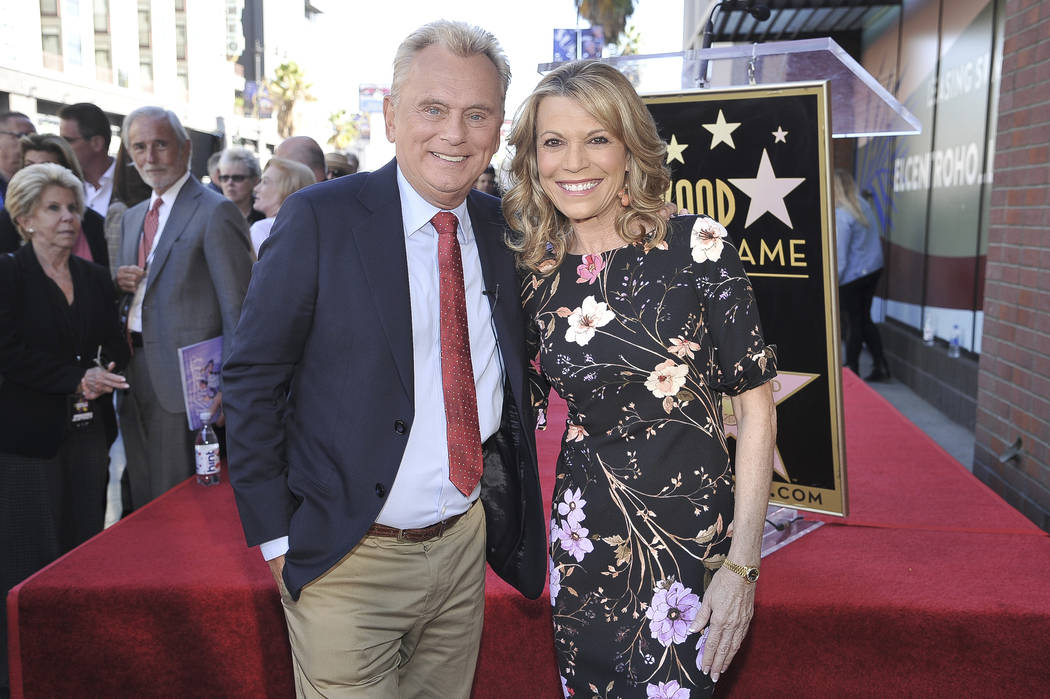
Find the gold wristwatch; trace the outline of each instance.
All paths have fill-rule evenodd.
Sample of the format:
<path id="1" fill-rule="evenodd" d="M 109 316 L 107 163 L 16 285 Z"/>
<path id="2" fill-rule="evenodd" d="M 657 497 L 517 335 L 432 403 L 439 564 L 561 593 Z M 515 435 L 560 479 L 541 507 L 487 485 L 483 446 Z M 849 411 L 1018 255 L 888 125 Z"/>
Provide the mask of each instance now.
<path id="1" fill-rule="evenodd" d="M 759 571 L 758 567 L 750 566 L 745 566 L 734 563 L 727 558 L 723 562 L 723 567 L 740 576 L 748 583 L 755 583 L 759 577 Z"/>

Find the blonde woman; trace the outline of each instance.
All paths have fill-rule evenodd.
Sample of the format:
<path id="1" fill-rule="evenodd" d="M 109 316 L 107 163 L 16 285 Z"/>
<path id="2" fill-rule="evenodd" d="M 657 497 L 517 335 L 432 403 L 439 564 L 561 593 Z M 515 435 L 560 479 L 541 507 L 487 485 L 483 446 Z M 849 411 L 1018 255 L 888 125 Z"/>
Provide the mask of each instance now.
<path id="1" fill-rule="evenodd" d="M 513 185 L 502 202 L 524 278 L 522 298 L 528 321 L 535 409 L 544 411 L 551 386 L 567 401 L 569 413 L 558 466 L 551 524 L 550 586 L 557 658 L 566 695 L 589 696 L 596 686 L 608 697 L 707 697 L 739 648 L 751 618 L 771 472 L 776 419 L 769 382 L 776 374 L 774 353 L 764 342 L 752 289 L 723 227 L 710 218 L 687 216 L 666 221 L 661 211 L 668 182 L 665 147 L 649 114 L 627 79 L 607 64 L 585 61 L 564 65 L 544 77 L 521 108 L 511 134 Z M 722 395 L 730 395 L 738 426 L 735 460 L 730 458 L 722 422 Z"/>
<path id="2" fill-rule="evenodd" d="M 260 247 L 269 235 L 278 211 L 287 197 L 302 188 L 315 183 L 314 174 L 308 167 L 298 162 L 274 156 L 267 164 L 259 181 L 255 186 L 253 193 L 255 197 L 255 207 L 266 216 L 251 225 L 250 234 L 252 245 L 256 258 L 258 258 Z"/>
<path id="3" fill-rule="evenodd" d="M 867 344 L 873 358 L 873 371 L 864 378 L 868 381 L 878 381 L 888 379 L 890 375 L 878 329 L 871 317 L 872 302 L 883 266 L 882 243 L 876 227 L 876 219 L 868 203 L 860 198 L 855 180 L 847 170 L 837 169 L 834 176 L 834 186 L 840 301 L 846 322 L 846 366 L 859 375 L 859 357 L 863 344 Z"/>

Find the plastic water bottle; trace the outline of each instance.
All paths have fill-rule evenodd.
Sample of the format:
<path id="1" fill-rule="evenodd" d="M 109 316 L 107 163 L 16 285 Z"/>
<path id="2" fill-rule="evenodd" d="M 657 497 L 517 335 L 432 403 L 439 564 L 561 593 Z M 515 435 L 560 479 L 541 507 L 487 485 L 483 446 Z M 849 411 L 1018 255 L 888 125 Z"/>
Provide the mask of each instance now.
<path id="1" fill-rule="evenodd" d="M 923 341 L 926 346 L 933 346 L 935 343 L 935 334 L 932 317 L 929 313 L 925 319 L 922 333 Z"/>
<path id="2" fill-rule="evenodd" d="M 196 475 L 198 484 L 206 486 L 217 485 L 220 481 L 220 468 L 219 464 L 220 450 L 218 439 L 210 424 L 211 412 L 200 412 L 199 416 L 203 424 L 196 437 L 195 446 Z"/>
<path id="3" fill-rule="evenodd" d="M 948 356 L 951 358 L 956 358 L 960 357 L 960 343 L 961 333 L 958 324 L 954 324 L 952 330 L 952 332 L 948 348 Z"/>

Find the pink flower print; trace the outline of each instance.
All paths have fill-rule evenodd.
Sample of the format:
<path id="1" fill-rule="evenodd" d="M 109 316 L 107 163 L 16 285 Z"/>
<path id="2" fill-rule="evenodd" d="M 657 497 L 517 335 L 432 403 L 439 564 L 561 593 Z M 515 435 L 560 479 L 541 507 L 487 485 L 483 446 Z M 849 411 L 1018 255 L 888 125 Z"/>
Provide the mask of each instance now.
<path id="1" fill-rule="evenodd" d="M 691 691 L 687 688 L 682 688 L 677 681 L 672 680 L 665 683 L 661 682 L 658 684 L 648 684 L 646 688 L 647 690 L 647 699 L 689 699 Z"/>
<path id="2" fill-rule="evenodd" d="M 565 438 L 567 442 L 577 442 L 582 441 L 584 437 L 589 436 L 589 434 L 583 426 L 570 423 L 567 426 Z"/>
<path id="3" fill-rule="evenodd" d="M 700 347 L 698 343 L 687 340 L 681 337 L 674 337 L 670 339 L 670 344 L 667 349 L 672 354 L 680 358 L 694 358 L 694 352 L 699 351 Z"/>
<path id="4" fill-rule="evenodd" d="M 603 302 L 597 302 L 593 295 L 585 298 L 580 307 L 572 311 L 568 319 L 569 327 L 566 332 L 565 339 L 569 342 L 575 342 L 580 346 L 585 346 L 595 334 L 596 329 L 602 327 L 611 321 L 615 316 L 614 312 L 608 309 L 607 304 Z"/>
<path id="5" fill-rule="evenodd" d="M 665 647 L 683 642 L 689 634 L 688 627 L 698 613 L 700 602 L 699 597 L 676 580 L 669 588 L 657 587 L 650 605 L 646 612 L 646 617 L 650 619 L 650 634 Z"/>
<path id="6" fill-rule="evenodd" d="M 554 605 L 561 588 L 561 573 L 560 568 L 554 564 L 552 559 L 549 558 L 549 594 L 552 607 Z"/>
<path id="7" fill-rule="evenodd" d="M 589 530 L 580 526 L 578 522 L 574 523 L 567 519 L 562 522 L 556 534 L 562 548 L 575 558 L 577 562 L 582 562 L 585 555 L 593 550 L 593 544 L 588 538 Z"/>
<path id="8" fill-rule="evenodd" d="M 710 626 L 706 626 L 703 630 L 697 643 L 696 648 L 697 652 L 696 659 L 696 665 L 699 670 L 703 672 L 702 662 L 707 639 Z"/>
<path id="9" fill-rule="evenodd" d="M 655 397 L 662 398 L 676 395 L 685 383 L 688 372 L 688 366 L 684 364 L 679 365 L 669 358 L 656 366 L 645 381 L 645 387 L 652 392 Z"/>
<path id="10" fill-rule="evenodd" d="M 692 227 L 690 244 L 693 260 L 699 263 L 706 260 L 717 261 L 720 257 L 723 246 L 722 239 L 727 237 L 727 231 L 722 225 L 713 219 L 705 216 L 699 216 Z"/>
<path id="11" fill-rule="evenodd" d="M 601 271 L 605 266 L 604 260 L 600 254 L 588 254 L 583 256 L 582 262 L 577 268 L 577 272 L 579 276 L 576 283 L 581 284 L 585 283 L 592 284 L 597 280 Z"/>
<path id="12" fill-rule="evenodd" d="M 581 494 L 581 488 L 574 491 L 570 488 L 565 491 L 562 502 L 558 504 L 558 513 L 568 521 L 573 524 L 578 524 L 585 516 L 583 508 L 587 501 L 582 499 Z"/>

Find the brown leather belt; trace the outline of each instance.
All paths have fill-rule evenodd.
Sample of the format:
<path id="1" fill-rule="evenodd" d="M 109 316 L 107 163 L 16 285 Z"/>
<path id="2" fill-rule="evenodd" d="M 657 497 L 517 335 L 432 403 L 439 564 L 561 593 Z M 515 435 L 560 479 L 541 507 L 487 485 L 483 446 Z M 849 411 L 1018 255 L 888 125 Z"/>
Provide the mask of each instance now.
<path id="1" fill-rule="evenodd" d="M 427 541 L 441 536 L 446 531 L 467 513 L 465 512 L 426 527 L 415 529 L 398 529 L 376 523 L 372 524 L 367 532 L 368 535 L 375 536 L 395 538 L 401 541 L 415 542 L 415 543 Z"/>

